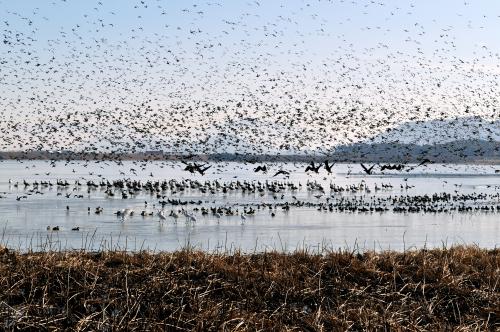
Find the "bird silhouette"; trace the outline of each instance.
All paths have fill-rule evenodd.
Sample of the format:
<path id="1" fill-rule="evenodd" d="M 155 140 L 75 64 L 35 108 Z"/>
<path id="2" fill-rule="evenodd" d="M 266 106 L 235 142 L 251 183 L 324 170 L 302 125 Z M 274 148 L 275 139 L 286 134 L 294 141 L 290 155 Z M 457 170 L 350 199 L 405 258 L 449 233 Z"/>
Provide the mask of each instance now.
<path id="1" fill-rule="evenodd" d="M 254 172 L 257 172 L 262 171 L 263 173 L 267 173 L 267 166 L 265 165 L 261 165 L 257 166 L 255 169 L 254 167 Z"/>
<path id="2" fill-rule="evenodd" d="M 402 164 L 393 165 L 389 164 L 384 164 L 386 165 L 379 165 L 381 171 L 388 170 L 395 170 L 399 171 L 403 170 L 405 166 Z"/>
<path id="3" fill-rule="evenodd" d="M 306 167 L 305 172 L 312 171 L 316 173 L 319 173 L 319 170 L 322 166 L 322 164 L 320 164 L 316 166 L 314 162 L 315 161 L 311 161 L 309 165 Z"/>
<path id="4" fill-rule="evenodd" d="M 366 174 L 371 175 L 372 173 L 373 168 L 376 166 L 375 164 L 368 168 L 363 164 L 361 162 L 360 164 L 362 168 Z"/>
<path id="5" fill-rule="evenodd" d="M 280 170 L 278 171 L 272 176 L 275 177 L 279 175 L 283 175 L 287 176 L 290 175 L 290 172 L 284 170 Z"/>
<path id="6" fill-rule="evenodd" d="M 197 167 L 195 168 L 197 172 L 203 176 L 204 174 L 205 176 L 205 172 L 212 167 L 212 165 L 206 166 L 198 165 L 194 165 Z"/>
<path id="7" fill-rule="evenodd" d="M 332 172 L 333 167 L 335 164 L 336 163 L 329 164 L 329 162 L 330 161 L 326 160 L 324 162 L 325 170 L 329 173 L 327 174 L 331 174 Z"/>

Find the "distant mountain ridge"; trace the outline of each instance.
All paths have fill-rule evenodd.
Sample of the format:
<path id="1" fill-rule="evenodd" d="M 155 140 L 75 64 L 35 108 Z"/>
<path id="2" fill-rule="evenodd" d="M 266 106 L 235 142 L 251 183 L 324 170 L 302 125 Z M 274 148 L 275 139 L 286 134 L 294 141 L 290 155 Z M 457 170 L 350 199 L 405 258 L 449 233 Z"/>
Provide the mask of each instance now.
<path id="1" fill-rule="evenodd" d="M 395 142 L 405 144 L 427 145 L 448 143 L 456 141 L 469 140 L 494 141 L 500 141 L 500 120 L 488 120 L 478 116 L 471 116 L 469 117 L 462 117 L 450 119 L 436 119 L 425 121 L 405 122 L 394 128 L 390 128 L 379 134 L 364 141 L 367 143 L 384 143 Z"/>
<path id="2" fill-rule="evenodd" d="M 480 117 L 474 116 L 452 119 L 438 119 L 421 122 L 406 122 L 395 128 L 391 128 L 384 132 L 361 142 L 337 147 L 334 152 L 337 158 L 341 159 L 345 158 L 354 161 L 374 161 L 413 162 L 423 159 L 428 159 L 438 162 L 460 162 L 491 161 L 500 160 L 500 121 L 489 121 Z"/>
<path id="3" fill-rule="evenodd" d="M 360 161 L 383 162 L 415 162 L 424 159 L 429 159 L 435 162 L 471 162 L 500 161 L 500 142 L 492 141 L 476 140 L 463 140 L 440 144 L 430 144 L 420 145 L 416 144 L 384 143 L 373 144 L 367 143 L 360 143 L 338 147 L 334 154 L 337 159 L 341 160 Z"/>
<path id="4" fill-rule="evenodd" d="M 253 162 L 282 161 L 308 162 L 312 160 L 319 161 L 329 160 L 339 162 L 395 162 L 399 163 L 416 162 L 425 159 L 429 159 L 434 162 L 445 163 L 473 162 L 490 163 L 500 163 L 500 142 L 492 142 L 481 140 L 462 140 L 443 144 L 427 145 L 388 143 L 371 144 L 367 143 L 359 143 L 337 147 L 333 153 L 312 153 L 301 155 L 279 154 L 268 155 L 264 154 L 235 154 L 231 153 L 221 154 L 208 154 L 188 155 L 164 153 L 160 151 L 129 154 L 78 153 L 68 151 L 60 152 L 37 151 L 19 152 L 0 152 L 0 159 L 24 159 L 87 160 L 138 160 L 142 159 L 153 160 L 185 160 L 183 159 L 214 161 L 249 161 Z"/>
<path id="5" fill-rule="evenodd" d="M 293 161 L 302 162 L 330 160 L 340 162 L 396 162 L 400 163 L 415 162 L 425 159 L 442 163 L 476 162 L 487 163 L 500 163 L 500 121 L 490 121 L 476 117 L 442 120 L 432 120 L 425 122 L 407 122 L 360 142 L 336 146 L 329 150 L 305 151 L 299 154 L 281 153 L 255 153 L 244 151 L 240 152 L 193 154 L 174 153 L 167 151 L 148 151 L 132 153 L 114 153 L 62 151 L 57 152 L 43 151 L 8 151 L 0 152 L 0 159 L 80 159 L 103 160 L 108 159 L 137 160 L 141 159 L 156 160 L 178 160 L 189 159 L 193 160 L 238 161 L 263 162 L 268 161 Z M 435 143 L 420 143 L 428 141 Z"/>

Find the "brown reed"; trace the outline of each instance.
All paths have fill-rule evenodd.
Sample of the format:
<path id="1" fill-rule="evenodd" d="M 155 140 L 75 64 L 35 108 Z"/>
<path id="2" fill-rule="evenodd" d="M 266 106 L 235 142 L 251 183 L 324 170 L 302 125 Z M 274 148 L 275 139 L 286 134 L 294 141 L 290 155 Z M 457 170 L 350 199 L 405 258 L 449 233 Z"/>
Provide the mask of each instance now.
<path id="1" fill-rule="evenodd" d="M 173 253 L 125 252 L 60 252 L 20 253 L 3 248 L 0 252 L 0 328 L 7 330 L 100 330 L 257 331 L 280 330 L 284 331 L 387 330 L 413 331 L 446 330 L 466 331 L 475 330 L 500 330 L 500 249 L 488 250 L 475 247 L 454 247 L 449 249 L 415 250 L 404 252 L 371 252 L 359 253 L 340 250 L 319 255 L 303 251 L 289 254 L 275 252 L 254 254 L 233 253 L 229 254 L 206 253 L 187 249 Z"/>

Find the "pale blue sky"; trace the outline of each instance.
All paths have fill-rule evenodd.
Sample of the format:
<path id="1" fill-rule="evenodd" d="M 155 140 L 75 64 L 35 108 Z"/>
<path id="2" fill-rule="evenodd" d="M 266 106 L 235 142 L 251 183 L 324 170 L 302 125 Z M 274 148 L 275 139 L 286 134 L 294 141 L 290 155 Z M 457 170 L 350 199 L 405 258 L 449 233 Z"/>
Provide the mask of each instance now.
<path id="1" fill-rule="evenodd" d="M 14 1 L 0 0 L 0 28 L 3 33 L 3 42 L 0 46 L 0 117 L 30 122 L 49 114 L 65 114 L 69 112 L 112 112 L 116 109 L 130 109 L 146 103 L 156 111 L 168 110 L 177 103 L 192 104 L 209 102 L 215 105 L 234 105 L 234 101 L 246 98 L 246 115 L 258 117 L 266 121 L 281 122 L 278 114 L 274 120 L 266 114 L 297 108 L 309 100 L 324 118 L 338 119 L 357 108 L 360 121 L 357 127 L 334 127 L 340 139 L 352 142 L 403 122 L 478 115 L 486 119 L 498 119 L 500 91 L 500 0 L 454 1 L 450 0 L 388 1 L 330 1 L 306 0 L 268 1 L 230 1 L 94 0 Z M 202 106 L 192 113 L 193 121 L 204 121 Z M 222 114 L 217 119 L 221 121 L 228 115 Z M 332 126 L 338 125 L 338 120 L 332 120 Z M 302 125 L 311 126 L 305 119 Z M 371 120 L 379 121 L 375 127 Z"/>
<path id="2" fill-rule="evenodd" d="M 472 67 L 487 71 L 500 72 L 499 63 L 500 1 L 487 0 L 463 1 L 316 1 L 297 0 L 277 1 L 184 1 L 140 0 L 133 1 L 115 0 L 88 1 L 68 0 L 42 1 L 31 0 L 13 1 L 0 0 L 0 10 L 5 40 L 20 39 L 19 43 L 3 44 L 0 54 L 5 62 L 4 81 L 13 85 L 0 88 L 4 95 L 10 95 L 17 87 L 15 80 L 21 78 L 33 88 L 46 83 L 40 80 L 48 61 L 53 57 L 53 66 L 65 68 L 51 74 L 56 78 L 64 72 L 67 76 L 66 82 L 77 84 L 75 73 L 86 73 L 83 83 L 91 76 L 98 81 L 101 76 L 129 81 L 142 75 L 163 80 L 175 77 L 175 83 L 191 87 L 205 77 L 206 87 L 228 76 L 243 76 L 264 70 L 270 73 L 286 73 L 290 79 L 299 77 L 308 82 L 316 82 L 340 74 L 342 65 L 350 69 L 349 78 L 354 84 L 363 78 L 371 78 L 373 82 L 386 83 L 390 79 L 381 77 L 388 73 L 395 77 L 418 76 L 423 68 L 441 67 L 435 74 L 447 78 L 457 72 L 455 65 L 467 76 Z M 241 64 L 245 66 L 245 74 L 238 68 Z M 170 91 L 179 91 L 187 88 L 183 86 Z M 18 70 L 21 62 L 24 71 Z"/>
<path id="3" fill-rule="evenodd" d="M 62 30 L 66 32 L 68 41 L 76 41 L 72 28 L 86 41 L 103 38 L 113 41 L 127 40 L 133 45 L 142 45 L 144 39 L 157 40 L 159 34 L 167 47 L 175 48 L 178 41 L 182 40 L 182 47 L 189 50 L 197 41 L 206 40 L 222 43 L 233 50 L 240 48 L 240 51 L 267 51 L 280 56 L 273 48 L 276 43 L 283 43 L 281 51 L 307 50 L 309 54 L 327 55 L 341 47 L 349 47 L 358 50 L 384 44 L 392 51 L 408 53 L 417 52 L 419 47 L 429 57 L 443 47 L 448 48 L 454 42 L 453 55 L 470 59 L 484 51 L 480 47 L 485 45 L 493 52 L 499 52 L 498 33 L 500 29 L 500 2 L 491 0 L 453 1 L 364 1 L 221 1 L 219 5 L 214 2 L 145 0 L 143 5 L 140 1 L 109 0 L 95 1 L 60 0 L 52 1 L 4 1 L 0 1 L 0 10 L 3 21 L 9 22 L 9 28 L 3 22 L 0 26 L 29 34 L 33 26 L 39 29 L 36 33 L 40 54 L 47 40 L 59 38 Z M 241 48 L 242 39 L 252 47 L 245 49 Z M 24 17 L 34 22 L 30 27 Z M 189 32 L 199 30 L 195 35 Z"/>

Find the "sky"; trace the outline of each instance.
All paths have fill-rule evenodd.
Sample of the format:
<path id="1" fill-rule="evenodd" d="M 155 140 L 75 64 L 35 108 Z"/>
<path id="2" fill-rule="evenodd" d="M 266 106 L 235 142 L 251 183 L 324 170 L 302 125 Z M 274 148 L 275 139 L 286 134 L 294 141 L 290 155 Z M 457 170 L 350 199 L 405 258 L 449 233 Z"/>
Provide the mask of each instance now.
<path id="1" fill-rule="evenodd" d="M 386 125 L 375 126 L 380 130 L 408 121 L 429 120 L 477 115 L 487 119 L 498 119 L 500 61 L 498 35 L 500 28 L 500 1 L 317 1 L 170 1 L 154 0 L 134 1 L 114 0 L 86 1 L 68 0 L 46 1 L 4 1 L 0 3 L 0 28 L 4 37 L 0 47 L 0 115 L 4 120 L 29 122 L 68 112 L 112 112 L 114 108 L 126 110 L 146 103 L 156 110 L 167 109 L 180 103 L 208 102 L 215 105 L 223 105 L 246 98 L 270 110 L 274 104 L 289 108 L 295 103 L 310 100 L 324 113 L 347 111 L 361 104 L 370 118 L 383 120 Z M 377 133 L 361 115 L 359 130 L 347 126 L 335 129 L 342 143 L 376 137 Z M 260 114 L 253 104 L 246 107 L 249 116 Z M 388 109 L 398 109 L 390 119 L 383 113 Z M 203 113 L 193 114 L 193 121 L 203 120 Z M 432 110 L 425 115 L 421 110 L 431 106 Z M 34 124 L 24 131 L 34 130 Z"/>
<path id="2" fill-rule="evenodd" d="M 202 39 L 211 39 L 239 49 L 243 38 L 255 51 L 266 50 L 271 52 L 277 42 L 301 50 L 308 50 L 311 57 L 315 54 L 325 57 L 338 48 L 350 45 L 356 50 L 375 47 L 380 44 L 390 45 L 390 49 L 408 53 L 414 52 L 419 48 L 429 56 L 451 43 L 455 43 L 454 52 L 456 56 L 472 59 L 482 52 L 481 47 L 486 46 L 493 52 L 498 52 L 497 33 L 500 27 L 500 3 L 496 1 L 430 1 L 426 0 L 418 1 L 269 1 L 265 2 L 249 1 L 204 2 L 192 1 L 122 1 L 118 0 L 96 1 L 43 1 L 0 1 L 4 26 L 7 21 L 10 28 L 29 34 L 32 28 L 37 28 L 36 36 L 41 47 L 47 40 L 60 38 L 63 31 L 68 35 L 67 40 L 77 41 L 76 36 L 71 36 L 71 30 L 76 28 L 76 32 L 84 42 L 94 39 L 106 39 L 109 43 L 133 39 L 132 44 L 139 47 L 144 39 L 154 40 L 157 35 L 163 36 L 164 44 L 172 47 L 182 38 L 185 48 Z M 191 30 L 202 30 L 194 35 Z M 99 28 L 96 23 L 106 25 Z"/>

